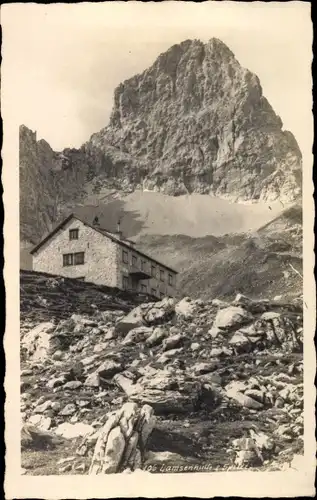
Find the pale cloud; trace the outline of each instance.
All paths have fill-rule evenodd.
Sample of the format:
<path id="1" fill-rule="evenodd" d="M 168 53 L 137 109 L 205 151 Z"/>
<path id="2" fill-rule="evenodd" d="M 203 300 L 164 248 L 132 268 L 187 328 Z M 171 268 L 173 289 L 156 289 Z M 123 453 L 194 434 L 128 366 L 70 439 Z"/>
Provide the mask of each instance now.
<path id="1" fill-rule="evenodd" d="M 122 81 L 142 71 L 152 64 L 157 56 L 174 44 L 189 38 L 198 38 L 204 41 L 216 36 L 229 46 L 241 64 L 259 76 L 264 94 L 283 121 L 285 128 L 293 132 L 306 158 L 310 160 L 312 139 L 311 88 L 312 30 L 309 5 L 302 2 L 268 3 L 205 2 L 201 4 L 176 2 L 147 3 L 137 2 L 108 2 L 101 4 L 15 4 L 2 6 L 2 20 L 4 35 L 5 84 L 9 81 L 16 121 L 37 130 L 38 137 L 44 137 L 56 150 L 68 146 L 78 147 L 94 133 L 107 125 L 112 106 L 114 88 Z"/>

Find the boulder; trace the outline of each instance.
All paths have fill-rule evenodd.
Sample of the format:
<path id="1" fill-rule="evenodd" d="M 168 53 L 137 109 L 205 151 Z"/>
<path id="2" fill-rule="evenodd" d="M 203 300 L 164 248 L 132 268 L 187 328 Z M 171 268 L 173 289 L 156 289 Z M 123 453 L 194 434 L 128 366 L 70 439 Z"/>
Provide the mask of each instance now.
<path id="1" fill-rule="evenodd" d="M 220 299 L 214 298 L 216 299 L 212 299 L 211 303 L 212 305 L 220 308 L 224 308 L 228 307 L 229 304 L 226 302 Z"/>
<path id="2" fill-rule="evenodd" d="M 84 408 L 89 406 L 90 404 L 90 402 L 86 400 L 79 400 L 77 401 L 76 402 L 77 406 L 81 408 Z"/>
<path id="3" fill-rule="evenodd" d="M 170 298 L 164 298 L 162 301 L 152 304 L 144 311 L 142 315 L 143 319 L 147 325 L 159 325 L 169 321 L 174 317 L 175 313 L 175 303 L 174 299 Z"/>
<path id="4" fill-rule="evenodd" d="M 52 423 L 52 419 L 49 417 L 44 417 L 43 415 L 35 414 L 30 417 L 28 421 L 28 424 L 32 425 L 40 429 L 41 430 L 46 431 L 50 429 Z"/>
<path id="5" fill-rule="evenodd" d="M 239 467 L 263 464 L 263 458 L 261 450 L 263 450 L 265 445 L 270 446 L 269 441 L 263 433 L 258 434 L 252 429 L 250 429 L 250 437 L 244 436 L 244 437 L 233 440 L 232 445 L 236 452 L 235 465 Z M 271 447 L 266 449 L 272 449 Z"/>
<path id="6" fill-rule="evenodd" d="M 145 366 L 139 368 L 138 373 L 140 376 L 144 376 L 148 378 L 153 377 L 151 376 L 156 376 L 157 372 L 157 368 L 155 368 L 149 364 Z M 137 379 L 136 375 L 134 375 L 135 380 Z"/>
<path id="7" fill-rule="evenodd" d="M 145 447 L 149 436 L 154 428 L 155 422 L 155 416 L 152 408 L 146 405 L 141 407 L 134 403 L 126 403 L 121 409 L 110 414 L 104 426 L 101 430 L 96 444 L 90 468 L 88 473 L 93 475 L 102 474 L 118 473 L 127 470 L 133 471 L 141 467 L 144 460 Z"/>
<path id="8" fill-rule="evenodd" d="M 56 401 L 52 402 L 51 406 L 51 410 L 55 413 L 59 413 L 59 412 L 61 409 L 61 403 L 59 401 Z"/>
<path id="9" fill-rule="evenodd" d="M 214 357 L 216 358 L 221 356 L 222 354 L 223 356 L 223 349 L 220 347 L 215 347 L 211 349 L 210 353 L 210 357 Z"/>
<path id="10" fill-rule="evenodd" d="M 167 331 L 165 330 L 161 327 L 156 327 L 150 336 L 145 340 L 145 344 L 149 347 L 152 347 L 157 345 L 160 344 L 167 335 Z"/>
<path id="11" fill-rule="evenodd" d="M 151 373 L 140 378 L 134 385 L 130 384 L 128 390 L 130 399 L 141 404 L 148 404 L 153 407 L 156 414 L 177 413 L 186 413 L 194 410 L 201 393 L 201 383 L 193 378 L 181 372 L 162 370 L 157 370 L 155 374 Z"/>
<path id="12" fill-rule="evenodd" d="M 103 333 L 105 333 L 103 337 L 105 341 L 106 340 L 113 340 L 117 336 L 116 334 L 115 327 L 112 327 L 108 329 Z"/>
<path id="13" fill-rule="evenodd" d="M 183 348 L 181 347 L 182 348 L 173 349 L 169 350 L 157 358 L 157 362 L 162 364 L 166 364 L 167 362 L 171 360 L 175 357 L 182 352 L 183 352 Z"/>
<path id="14" fill-rule="evenodd" d="M 98 373 L 94 372 L 94 373 L 89 374 L 84 383 L 84 385 L 87 387 L 99 387 L 100 383 L 100 378 Z"/>
<path id="15" fill-rule="evenodd" d="M 210 357 L 215 358 L 220 358 L 230 356 L 233 354 L 233 350 L 225 347 L 215 347 L 211 349 L 210 353 Z"/>
<path id="16" fill-rule="evenodd" d="M 142 309 L 139 305 L 123 318 L 118 321 L 115 326 L 115 333 L 116 333 L 122 336 L 125 335 L 131 330 L 138 327 L 143 326 L 144 326 L 144 322 L 142 314 Z"/>
<path id="17" fill-rule="evenodd" d="M 85 436 L 94 433 L 95 431 L 94 427 L 90 425 L 82 423 L 79 422 L 74 424 L 66 422 L 61 424 L 54 431 L 56 435 L 63 437 L 67 439 L 71 439 Z"/>
<path id="18" fill-rule="evenodd" d="M 55 351 L 52 355 L 52 359 L 56 361 L 60 361 L 63 358 L 64 354 L 61 350 L 59 350 Z"/>
<path id="19" fill-rule="evenodd" d="M 49 409 L 51 408 L 52 402 L 53 401 L 47 400 L 41 404 L 36 406 L 34 410 L 34 413 L 38 414 L 42 414 L 43 413 Z"/>
<path id="20" fill-rule="evenodd" d="M 150 389 L 146 389 L 141 393 L 131 395 L 130 399 L 139 403 L 140 404 L 147 404 L 152 406 L 157 414 L 160 415 L 184 413 L 193 412 L 196 405 L 197 395 L 197 391 L 194 390 L 191 394 L 178 391 Z M 198 384 L 192 384 L 193 388 Z"/>
<path id="21" fill-rule="evenodd" d="M 206 383 L 213 386 L 218 385 L 216 386 L 221 386 L 222 382 L 222 378 L 221 377 L 218 373 L 214 373 L 208 372 L 209 373 L 204 373 L 199 375 L 199 380 L 204 383 Z"/>
<path id="22" fill-rule="evenodd" d="M 135 385 L 136 379 L 135 375 L 129 372 L 125 371 L 126 372 L 120 373 L 118 374 L 113 377 L 113 380 L 116 384 L 119 387 L 129 396 L 135 392 Z"/>
<path id="23" fill-rule="evenodd" d="M 229 341 L 229 346 L 233 347 L 236 353 L 247 353 L 251 351 L 252 349 L 252 345 L 253 345 L 249 339 L 242 332 L 238 331 L 234 333 L 234 334 Z"/>
<path id="24" fill-rule="evenodd" d="M 215 369 L 218 365 L 218 363 L 208 362 L 210 363 L 205 362 L 207 363 L 202 362 L 197 364 L 192 367 L 193 373 L 196 375 L 202 374 L 209 373 L 215 370 Z"/>
<path id="25" fill-rule="evenodd" d="M 71 403 L 68 403 L 59 413 L 59 415 L 64 416 L 70 416 L 76 413 L 77 409 L 75 404 Z"/>
<path id="26" fill-rule="evenodd" d="M 254 440 L 250 437 L 241 437 L 243 438 L 238 438 L 233 440 L 232 443 L 233 448 L 248 451 L 254 451 L 255 449 L 255 444 Z"/>
<path id="27" fill-rule="evenodd" d="M 235 466 L 239 468 L 245 466 L 249 466 L 254 463 L 255 459 L 256 461 L 257 456 L 255 452 L 251 450 L 240 450 L 236 452 L 235 465 Z"/>
<path id="28" fill-rule="evenodd" d="M 251 307 L 256 303 L 251 299 L 244 295 L 239 293 L 236 296 L 232 303 L 233 305 L 237 305 L 247 307 L 245 308 Z"/>
<path id="29" fill-rule="evenodd" d="M 230 306 L 219 310 L 216 316 L 213 326 L 214 328 L 227 329 L 237 326 L 253 319 L 252 315 L 240 306 Z"/>
<path id="30" fill-rule="evenodd" d="M 126 445 L 125 438 L 119 426 L 118 426 L 111 429 L 107 437 L 106 443 L 103 439 L 103 446 L 100 444 L 100 451 L 95 454 L 90 472 L 90 474 L 107 473 L 115 473 L 119 467 L 120 462 Z M 98 440 L 95 448 L 98 450 Z M 104 454 L 102 457 L 103 447 L 104 449 Z"/>
<path id="31" fill-rule="evenodd" d="M 175 312 L 177 316 L 186 319 L 192 319 L 195 315 L 199 309 L 200 304 L 202 302 L 193 300 L 189 297 L 185 297 L 175 305 Z"/>
<path id="32" fill-rule="evenodd" d="M 71 318 L 70 319 L 77 325 L 81 325 L 85 327 L 92 327 L 90 328 L 96 327 L 98 326 L 97 321 L 86 317 L 79 314 L 72 314 Z"/>
<path id="33" fill-rule="evenodd" d="M 92 354 L 94 355 L 88 356 L 86 357 L 81 359 L 81 362 L 83 366 L 87 366 L 92 364 L 95 360 L 96 359 L 98 358 L 97 354 Z"/>
<path id="34" fill-rule="evenodd" d="M 166 338 L 163 343 L 163 351 L 167 351 L 171 349 L 173 349 L 180 346 L 183 342 L 184 338 L 183 338 L 182 334 L 178 333 L 179 334 L 176 334 Z"/>
<path id="35" fill-rule="evenodd" d="M 63 387 L 63 389 L 75 390 L 79 388 L 83 385 L 82 382 L 78 381 L 68 381 Z"/>
<path id="36" fill-rule="evenodd" d="M 99 343 L 94 346 L 93 351 L 95 353 L 99 353 L 105 350 L 108 346 L 109 345 L 108 342 L 102 342 L 104 343 Z"/>
<path id="37" fill-rule="evenodd" d="M 266 311 L 268 312 L 264 312 L 261 316 L 261 319 L 265 321 L 271 320 L 278 319 L 281 317 L 281 314 L 277 312 L 273 311 Z"/>
<path id="38" fill-rule="evenodd" d="M 46 387 L 50 389 L 61 386 L 66 383 L 66 377 L 65 375 L 61 375 L 61 376 L 54 378 L 51 379 L 47 382 Z"/>
<path id="39" fill-rule="evenodd" d="M 28 369 L 21 370 L 21 374 L 20 372 L 21 377 L 28 376 L 32 376 L 33 374 L 33 370 L 29 369 Z"/>
<path id="40" fill-rule="evenodd" d="M 275 297 L 274 295 L 273 301 L 278 301 L 276 302 L 281 301 L 283 300 L 283 296 L 281 295 L 276 295 Z"/>
<path id="41" fill-rule="evenodd" d="M 139 343 L 140 341 L 144 341 L 144 339 L 149 337 L 151 336 L 153 332 L 153 328 L 149 327 L 142 326 L 140 327 L 134 328 L 131 330 L 129 332 L 126 336 L 122 342 L 122 345 L 131 345 L 135 343 Z"/>
<path id="42" fill-rule="evenodd" d="M 235 333 L 238 333 L 244 336 L 249 342 L 253 344 L 257 344 L 260 341 L 264 341 L 266 337 L 265 332 L 260 329 L 260 331 L 257 327 L 257 323 L 256 322 L 244 327 L 243 327 L 237 332 Z"/>
<path id="43" fill-rule="evenodd" d="M 38 405 L 44 404 L 43 403 L 48 400 L 46 398 L 43 394 L 35 403 L 36 407 Z"/>
<path id="44" fill-rule="evenodd" d="M 25 350 L 26 354 L 32 361 L 37 362 L 43 361 L 47 359 L 50 355 L 52 346 L 51 339 L 52 334 L 55 329 L 55 325 L 51 322 L 43 322 L 38 325 L 27 333 L 24 336 L 21 342 L 21 347 Z"/>
<path id="45" fill-rule="evenodd" d="M 218 335 L 222 333 L 222 330 L 220 328 L 213 326 L 208 330 L 208 334 L 214 339 L 215 339 L 219 336 Z"/>
<path id="46" fill-rule="evenodd" d="M 111 378 L 116 374 L 124 370 L 124 368 L 122 364 L 118 362 L 111 359 L 107 359 L 97 368 L 96 373 L 101 377 L 105 379 Z"/>
<path id="47" fill-rule="evenodd" d="M 73 469 L 73 465 L 70 463 L 66 463 L 66 464 L 59 467 L 59 473 L 63 474 L 67 472 L 69 472 Z"/>
<path id="48" fill-rule="evenodd" d="M 302 350 L 303 342 L 301 332 L 289 317 L 273 311 L 269 311 L 264 313 L 256 323 L 257 330 L 261 335 L 265 334 L 268 347 L 269 346 L 275 346 L 286 352 L 298 352 Z"/>
<path id="49" fill-rule="evenodd" d="M 249 397 L 259 402 L 264 404 L 265 400 L 265 392 L 257 389 L 247 389 L 244 393 L 244 395 Z"/>
<path id="50" fill-rule="evenodd" d="M 200 344 L 196 342 L 192 343 L 190 347 L 193 352 L 194 352 L 200 349 Z"/>
<path id="51" fill-rule="evenodd" d="M 250 436 L 253 440 L 260 451 L 266 450 L 270 451 L 274 449 L 275 445 L 274 439 L 263 432 L 257 431 L 253 430 L 255 429 L 250 429 Z"/>
<path id="52" fill-rule="evenodd" d="M 246 408 L 253 409 L 258 410 L 256 409 L 261 409 L 263 408 L 263 404 L 248 396 L 238 390 L 237 391 L 237 387 L 232 387 L 228 388 L 228 385 L 225 390 L 226 394 L 229 398 L 233 399 L 236 401 L 242 406 Z"/>

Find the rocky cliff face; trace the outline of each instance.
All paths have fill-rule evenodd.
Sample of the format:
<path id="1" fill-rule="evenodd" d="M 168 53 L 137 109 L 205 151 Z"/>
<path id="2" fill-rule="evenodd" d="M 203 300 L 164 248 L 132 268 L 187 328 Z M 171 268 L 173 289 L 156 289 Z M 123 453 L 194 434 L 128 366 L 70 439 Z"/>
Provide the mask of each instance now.
<path id="1" fill-rule="evenodd" d="M 51 166 L 54 153 L 51 147 L 44 141 L 36 141 L 36 134 L 23 125 L 20 129 L 20 230 L 21 240 L 24 240 L 26 246 L 28 242 L 34 242 L 39 232 L 43 233 L 49 230 L 51 221 L 56 217 L 55 206 L 54 200 L 56 196 L 54 189 L 53 176 Z"/>
<path id="2" fill-rule="evenodd" d="M 192 39 L 172 47 L 165 53 L 160 55 L 150 68 L 119 85 L 114 93 L 114 104 L 108 127 L 93 135 L 80 149 L 68 149 L 56 154 L 44 140 L 36 141 L 34 134 L 25 127 L 21 127 L 20 138 L 21 228 L 21 237 L 27 241 L 37 240 L 50 229 L 51 225 L 79 200 L 84 204 L 89 191 L 98 195 L 105 187 L 126 194 L 138 189 L 157 191 L 174 196 L 191 193 L 209 194 L 235 201 L 266 201 L 279 200 L 286 204 L 301 197 L 301 153 L 292 132 L 282 131 L 282 122 L 263 95 L 259 79 L 241 66 L 227 46 L 217 39 L 212 39 L 206 44 Z"/>
<path id="3" fill-rule="evenodd" d="M 67 202 L 82 198 L 86 176 L 86 172 L 79 169 L 69 169 L 69 158 L 65 154 L 54 152 L 48 143 L 44 140 L 37 141 L 36 133 L 22 125 L 20 129 L 20 149 L 19 153 L 20 173 L 20 237 L 24 247 L 37 242 L 45 234 L 51 230 L 53 225 L 64 214 Z"/>
<path id="4" fill-rule="evenodd" d="M 128 157 L 117 164 L 115 173 L 123 178 L 135 188 L 137 186 L 174 195 L 195 192 L 212 194 L 237 200 L 263 200 L 270 201 L 278 198 L 284 202 L 292 201 L 300 194 L 301 154 L 295 139 L 291 133 L 282 131 L 282 122 L 263 95 L 259 79 L 249 71 L 241 67 L 228 47 L 219 40 L 213 38 L 206 44 L 193 39 L 172 47 L 165 53 L 160 55 L 151 68 L 117 86 L 114 96 L 114 106 L 108 127 L 93 136 L 84 148 L 87 155 L 99 151 L 106 155 L 109 143 Z"/>

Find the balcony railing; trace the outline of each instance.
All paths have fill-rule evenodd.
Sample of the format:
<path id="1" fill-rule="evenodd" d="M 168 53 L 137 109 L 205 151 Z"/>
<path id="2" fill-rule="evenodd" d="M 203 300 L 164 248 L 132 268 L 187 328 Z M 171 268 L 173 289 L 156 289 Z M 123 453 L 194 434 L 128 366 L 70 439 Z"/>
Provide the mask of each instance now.
<path id="1" fill-rule="evenodd" d="M 140 280 L 150 279 L 151 277 L 150 273 L 149 273 L 144 269 L 136 265 L 132 265 L 130 271 L 129 270 L 129 275 L 134 278 Z"/>

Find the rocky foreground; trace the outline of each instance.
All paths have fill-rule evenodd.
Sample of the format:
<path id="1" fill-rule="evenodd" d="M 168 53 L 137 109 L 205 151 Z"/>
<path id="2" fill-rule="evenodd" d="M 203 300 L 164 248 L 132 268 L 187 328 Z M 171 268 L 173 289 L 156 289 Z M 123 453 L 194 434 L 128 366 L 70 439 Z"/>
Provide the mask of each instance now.
<path id="1" fill-rule="evenodd" d="M 113 290 L 113 299 L 101 289 L 82 283 L 33 273 L 21 278 L 21 407 L 23 422 L 21 438 L 23 474 L 88 474 L 113 473 L 138 469 L 154 472 L 210 471 L 249 468 L 256 470 L 282 470 L 303 453 L 303 417 L 302 306 L 300 297 L 284 304 L 281 299 L 253 301 L 240 294 L 231 302 L 185 298 L 180 301 L 166 298 L 159 302 L 126 294 Z M 77 285 L 90 292 L 90 304 L 73 294 Z M 36 283 L 42 292 L 31 296 L 30 290 L 36 289 Z M 77 303 L 76 313 L 69 305 Z M 63 306 L 57 307 L 58 299 Z"/>

